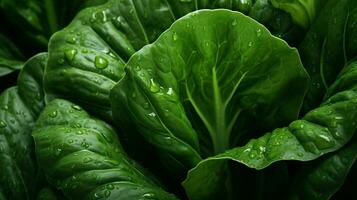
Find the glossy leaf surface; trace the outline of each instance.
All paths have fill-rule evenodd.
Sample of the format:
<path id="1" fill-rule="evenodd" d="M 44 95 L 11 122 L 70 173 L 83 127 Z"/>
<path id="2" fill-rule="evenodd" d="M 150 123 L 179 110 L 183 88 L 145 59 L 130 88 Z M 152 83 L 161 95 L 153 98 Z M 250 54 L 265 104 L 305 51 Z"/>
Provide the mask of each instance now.
<path id="1" fill-rule="evenodd" d="M 36 154 L 40 165 L 47 177 L 49 182 L 59 190 L 63 192 L 65 196 L 71 199 L 96 199 L 100 198 L 111 199 L 176 199 L 173 195 L 169 194 L 160 188 L 148 173 L 127 157 L 120 144 L 113 128 L 102 121 L 91 117 L 80 107 L 65 100 L 56 99 L 49 103 L 39 117 L 33 132 L 36 146 Z"/>

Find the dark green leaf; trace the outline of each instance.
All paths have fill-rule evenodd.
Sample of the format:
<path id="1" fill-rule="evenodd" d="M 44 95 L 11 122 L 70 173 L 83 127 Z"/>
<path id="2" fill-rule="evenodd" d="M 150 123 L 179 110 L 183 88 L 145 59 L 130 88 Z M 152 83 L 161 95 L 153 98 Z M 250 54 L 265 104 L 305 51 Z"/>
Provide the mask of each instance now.
<path id="1" fill-rule="evenodd" d="M 335 81 L 336 77 L 349 60 L 357 55 L 357 41 L 355 35 L 357 28 L 355 25 L 357 22 L 357 1 L 353 0 L 329 0 L 314 23 L 300 46 L 300 54 L 305 67 L 312 79 L 311 86 L 306 98 L 303 111 L 306 112 L 319 105 L 328 87 Z"/>
<path id="2" fill-rule="evenodd" d="M 283 41 L 271 35 L 266 28 L 240 13 L 226 10 L 209 11 L 205 10 L 192 13 L 178 20 L 154 43 L 145 47 L 132 56 L 126 67 L 126 76 L 113 88 L 111 97 L 114 116 L 118 126 L 129 124 L 137 129 L 146 140 L 158 149 L 158 154 L 164 156 L 163 164 L 180 168 L 180 173 L 184 173 L 195 165 L 201 158 L 200 153 L 204 157 L 217 154 L 235 146 L 244 133 L 258 126 L 268 129 L 287 123 L 297 118 L 298 112 L 305 93 L 308 77 L 301 64 L 296 49 L 291 48 Z M 169 170 L 175 172 L 175 167 Z"/>
<path id="3" fill-rule="evenodd" d="M 240 0 L 233 3 L 229 0 L 217 1 L 195 0 L 190 1 L 174 0 L 155 0 L 145 1 L 123 0 L 110 0 L 107 4 L 82 10 L 68 27 L 58 32 L 52 37 L 49 47 L 49 60 L 45 76 L 45 88 L 49 100 L 57 97 L 68 99 L 82 106 L 88 110 L 108 120 L 112 119 L 109 98 L 109 92 L 116 82 L 124 76 L 124 66 L 129 57 L 144 46 L 151 43 L 177 19 L 188 13 L 199 9 L 212 8 L 224 8 L 243 11 L 272 28 L 276 34 L 285 37 L 293 25 L 289 14 L 274 7 L 265 0 L 256 2 L 253 6 L 252 1 Z"/>
<path id="4" fill-rule="evenodd" d="M 292 186 L 292 192 L 290 195 L 290 199 L 304 199 L 308 200 L 323 199 L 330 199 L 333 194 L 342 186 L 352 166 L 355 162 L 357 158 L 357 140 L 354 140 L 349 144 L 345 146 L 337 152 L 331 153 L 319 159 L 312 162 L 307 163 L 297 176 L 297 179 Z"/>
<path id="5" fill-rule="evenodd" d="M 127 157 L 121 146 L 113 128 L 102 121 L 91 117 L 83 110 L 78 106 L 65 100 L 56 99 L 49 103 L 39 117 L 33 132 L 36 146 L 36 154 L 40 165 L 48 178 L 49 182 L 64 193 L 69 199 L 96 199 L 100 198 L 111 199 L 126 199 L 130 200 L 135 199 L 177 199 L 172 195 L 167 193 L 163 190 L 151 179 L 149 174 L 143 170 L 136 164 Z"/>
<path id="6" fill-rule="evenodd" d="M 293 121 L 288 127 L 276 129 L 272 133 L 267 133 L 263 136 L 257 139 L 253 139 L 244 146 L 235 148 L 215 156 L 202 161 L 193 169 L 189 173 L 187 178 L 183 184 L 190 198 L 195 199 L 199 199 L 219 196 L 226 187 L 224 184 L 227 176 L 223 166 L 227 164 L 227 160 L 235 161 L 254 169 L 262 169 L 277 161 L 286 160 L 309 161 L 317 158 L 324 154 L 338 150 L 350 141 L 357 129 L 357 93 L 356 91 L 357 79 L 353 82 L 345 77 L 357 76 L 353 73 L 357 70 L 357 66 L 355 62 L 346 68 L 332 87 L 328 96 L 329 98 L 319 107 L 310 111 L 300 120 Z M 341 87 L 342 91 L 335 88 L 344 84 L 342 83 L 349 83 L 349 87 L 345 88 Z M 351 154 L 354 160 L 356 155 L 353 147 Z M 337 187 L 342 182 L 338 181 L 333 183 Z M 205 178 L 204 185 L 200 181 Z M 346 173 L 341 171 L 342 176 Z"/>
<path id="7" fill-rule="evenodd" d="M 39 54 L 26 62 L 19 78 L 19 86 L 10 88 L 4 91 L 0 96 L 0 183 L 0 196 L 9 199 L 32 199 L 35 195 L 37 183 L 38 173 L 36 162 L 34 156 L 34 147 L 31 135 L 31 131 L 37 117 L 37 114 L 43 101 L 42 84 L 42 74 L 47 54 Z M 36 99 L 31 98 L 36 94 Z"/>
<path id="8" fill-rule="evenodd" d="M 24 59 L 21 53 L 13 43 L 7 38 L 0 33 L 0 77 L 1 77 L 10 73 L 16 70 L 20 70 L 21 69 L 23 65 L 23 61 L 22 60 Z"/>

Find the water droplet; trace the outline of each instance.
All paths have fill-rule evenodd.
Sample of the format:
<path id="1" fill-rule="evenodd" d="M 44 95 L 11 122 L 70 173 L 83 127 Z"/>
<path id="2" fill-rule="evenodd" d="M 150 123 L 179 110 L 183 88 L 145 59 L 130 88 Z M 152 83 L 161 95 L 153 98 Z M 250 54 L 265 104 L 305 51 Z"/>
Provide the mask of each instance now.
<path id="1" fill-rule="evenodd" d="M 237 24 L 237 20 L 236 19 L 232 21 L 232 26 L 236 26 Z"/>
<path id="2" fill-rule="evenodd" d="M 297 157 L 303 157 L 304 154 L 300 152 L 296 154 L 299 156 Z"/>
<path id="3" fill-rule="evenodd" d="M 84 133 L 81 131 L 77 131 L 77 133 L 76 131 L 77 135 L 82 135 Z"/>
<path id="4" fill-rule="evenodd" d="M 341 116 L 336 116 L 335 119 L 338 120 L 342 120 L 344 118 Z"/>
<path id="5" fill-rule="evenodd" d="M 105 69 L 108 65 L 108 61 L 104 58 L 100 56 L 96 56 L 95 59 L 95 67 L 99 69 Z"/>
<path id="6" fill-rule="evenodd" d="M 90 157 L 85 157 L 83 160 L 84 163 L 87 163 L 92 161 L 92 158 Z"/>
<path id="7" fill-rule="evenodd" d="M 57 111 L 54 111 L 48 114 L 48 115 L 53 118 L 55 118 L 57 115 Z"/>
<path id="8" fill-rule="evenodd" d="M 172 36 L 172 38 L 175 42 L 178 38 L 177 33 L 175 31 Z"/>
<path id="9" fill-rule="evenodd" d="M 159 91 L 160 89 L 159 85 L 155 83 L 153 79 L 150 79 L 151 84 L 150 85 L 150 91 L 154 93 L 160 92 Z"/>
<path id="10" fill-rule="evenodd" d="M 77 38 L 73 37 L 68 37 L 66 41 L 71 44 L 75 44 L 77 40 Z"/>
<path id="11" fill-rule="evenodd" d="M 166 94 L 169 95 L 173 95 L 173 93 L 174 93 L 172 88 L 170 87 L 167 92 Z"/>
<path id="12" fill-rule="evenodd" d="M 69 62 L 70 61 L 73 60 L 76 54 L 77 54 L 77 50 L 75 49 L 70 49 L 72 50 L 68 50 L 65 52 L 65 56 Z"/>
<path id="13" fill-rule="evenodd" d="M 5 128 L 7 125 L 4 121 L 0 120 L 0 128 Z"/>
<path id="14" fill-rule="evenodd" d="M 113 190 L 114 189 L 114 185 L 113 184 L 109 184 L 105 187 L 109 190 Z"/>
<path id="15" fill-rule="evenodd" d="M 261 146 L 260 145 L 259 149 L 261 152 L 261 153 L 265 152 L 266 148 L 267 147 Z"/>
<path id="16" fill-rule="evenodd" d="M 147 193 L 141 196 L 144 198 L 150 198 L 154 197 L 154 194 L 150 193 Z M 182 1 L 183 0 L 181 0 L 181 1 Z"/>
<path id="17" fill-rule="evenodd" d="M 257 37 L 260 37 L 262 33 L 261 30 L 262 29 L 257 29 L 256 32 Z"/>
<path id="18" fill-rule="evenodd" d="M 191 0 L 180 0 L 180 2 L 185 3 L 189 3 L 193 1 Z"/>
<path id="19" fill-rule="evenodd" d="M 59 156 L 62 152 L 62 149 L 58 148 L 57 150 L 56 148 L 55 155 L 55 156 Z"/>
<path id="20" fill-rule="evenodd" d="M 87 142 L 83 141 L 82 140 L 81 145 L 83 148 L 88 148 L 90 146 Z"/>
<path id="21" fill-rule="evenodd" d="M 132 14 L 134 14 L 134 9 L 130 9 L 129 13 Z"/>
<path id="22" fill-rule="evenodd" d="M 8 110 L 8 106 L 6 105 L 2 107 L 4 111 L 5 110 Z"/>
<path id="23" fill-rule="evenodd" d="M 156 113 L 152 112 L 147 115 L 151 117 L 156 117 Z"/>
<path id="24" fill-rule="evenodd" d="M 85 48 L 80 51 L 83 53 L 88 53 L 88 49 Z"/>
<path id="25" fill-rule="evenodd" d="M 117 22 L 120 23 L 121 23 L 122 20 L 120 16 L 119 15 L 116 19 Z"/>
<path id="26" fill-rule="evenodd" d="M 249 42 L 248 45 L 248 47 L 252 47 L 253 46 L 253 42 Z"/>
<path id="27" fill-rule="evenodd" d="M 300 127 L 302 130 L 304 128 L 304 124 L 301 124 Z"/>
<path id="28" fill-rule="evenodd" d="M 138 65 L 134 67 L 135 72 L 136 71 L 140 71 L 141 69 L 142 68 Z"/>
<path id="29" fill-rule="evenodd" d="M 68 143 L 71 144 L 74 142 L 73 139 L 68 139 Z"/>
<path id="30" fill-rule="evenodd" d="M 79 111 L 82 110 L 81 107 L 80 107 L 77 105 L 72 105 L 71 107 L 74 109 Z"/>
<path id="31" fill-rule="evenodd" d="M 253 159 L 254 158 L 258 155 L 253 151 L 249 154 L 249 157 Z"/>

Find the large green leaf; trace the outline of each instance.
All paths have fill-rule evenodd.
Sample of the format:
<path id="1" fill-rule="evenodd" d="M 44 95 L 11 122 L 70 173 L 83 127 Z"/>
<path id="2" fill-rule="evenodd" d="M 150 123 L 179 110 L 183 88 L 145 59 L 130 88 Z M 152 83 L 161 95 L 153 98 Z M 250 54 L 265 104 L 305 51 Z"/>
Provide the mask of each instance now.
<path id="1" fill-rule="evenodd" d="M 335 80 L 337 75 L 349 60 L 357 56 L 357 41 L 355 36 L 357 32 L 357 26 L 355 25 L 357 22 L 357 1 L 353 0 L 328 0 L 325 6 L 322 10 L 300 46 L 299 51 L 303 62 L 306 69 L 310 75 L 312 80 L 310 89 L 307 95 L 304 105 L 304 113 L 319 105 L 327 89 Z"/>
<path id="2" fill-rule="evenodd" d="M 129 57 L 144 46 L 151 43 L 177 19 L 190 12 L 201 9 L 225 8 L 244 12 L 266 25 L 275 34 L 285 38 L 302 34 L 291 34 L 294 25 L 289 14 L 272 6 L 267 0 L 252 1 L 240 0 L 236 1 L 226 0 L 217 0 L 213 1 L 201 0 L 184 1 L 180 0 L 155 0 L 145 1 L 123 0 L 111 0 L 103 5 L 86 9 L 79 13 L 69 26 L 55 34 L 50 41 L 49 50 L 49 60 L 45 76 L 45 88 L 49 100 L 57 97 L 68 99 L 82 106 L 93 113 L 110 120 L 111 116 L 109 97 L 109 92 L 116 82 L 124 76 L 124 66 Z"/>
<path id="3" fill-rule="evenodd" d="M 308 200 L 321 199 L 330 199 L 333 194 L 342 186 L 352 166 L 355 162 L 357 158 L 357 140 L 354 140 L 349 144 L 344 147 L 338 151 L 334 153 L 329 154 L 315 161 L 309 163 L 305 165 L 303 169 L 298 173 L 297 178 L 291 188 L 292 188 L 290 199 L 304 199 Z"/>
<path id="4" fill-rule="evenodd" d="M 354 135 L 357 129 L 357 90 L 355 89 L 357 84 L 356 74 L 357 64 L 352 62 L 343 72 L 335 83 L 330 89 L 330 92 L 325 101 L 321 106 L 308 112 L 301 120 L 294 121 L 287 127 L 275 129 L 274 131 L 256 139 L 252 139 L 244 146 L 231 149 L 221 154 L 206 159 L 200 162 L 194 169 L 190 170 L 187 178 L 183 184 L 190 198 L 195 199 L 214 198 L 226 193 L 227 189 L 224 184 L 227 179 L 227 173 L 224 168 L 229 160 L 242 164 L 250 168 L 260 170 L 278 161 L 285 160 L 307 161 L 315 159 L 327 153 L 335 151 L 344 146 Z M 341 180 L 336 180 L 331 187 L 335 190 L 328 191 L 332 193 L 336 191 L 336 185 L 341 184 Z M 355 159 L 355 146 L 354 144 L 348 156 L 353 156 L 351 162 Z M 342 176 L 348 172 L 348 164 L 345 172 L 340 170 Z M 329 196 L 327 189 L 325 194 L 320 197 Z M 348 83 L 349 87 L 343 87 L 344 83 Z M 335 88 L 340 86 L 341 90 Z M 202 179 L 206 180 L 202 182 Z"/>
<path id="5" fill-rule="evenodd" d="M 37 117 L 38 112 L 43 106 L 42 77 L 45 62 L 47 58 L 47 54 L 39 54 L 27 61 L 24 66 L 18 80 L 18 86 L 12 87 L 4 91 L 0 96 L 0 184 L 0 196 L 6 199 L 32 199 L 35 195 L 37 183 L 38 173 L 36 162 L 34 156 L 34 147 L 31 135 L 31 131 Z"/>
<path id="6" fill-rule="evenodd" d="M 301 63 L 296 49 L 290 47 L 283 41 L 271 35 L 266 28 L 250 18 L 240 13 L 226 10 L 203 10 L 194 12 L 178 20 L 151 45 L 146 46 L 131 57 L 126 67 L 126 76 L 112 89 L 111 98 L 113 108 L 114 118 L 119 126 L 132 129 L 136 127 L 145 140 L 155 146 L 165 165 L 169 166 L 171 172 L 181 174 L 195 166 L 202 158 L 220 153 L 242 142 L 241 138 L 253 136 L 244 134 L 253 130 L 258 132 L 285 124 L 297 118 L 298 112 L 305 93 L 308 77 Z M 256 126 L 263 127 L 257 130 Z"/>
<path id="7" fill-rule="evenodd" d="M 36 154 L 40 165 L 47 177 L 49 182 L 64 193 L 67 198 L 74 199 L 153 199 L 177 199 L 172 195 L 167 193 L 159 187 L 146 171 L 141 168 L 127 157 L 121 146 L 113 128 L 104 122 L 90 116 L 78 106 L 65 100 L 57 99 L 49 103 L 39 117 L 33 132 L 36 146 Z"/>

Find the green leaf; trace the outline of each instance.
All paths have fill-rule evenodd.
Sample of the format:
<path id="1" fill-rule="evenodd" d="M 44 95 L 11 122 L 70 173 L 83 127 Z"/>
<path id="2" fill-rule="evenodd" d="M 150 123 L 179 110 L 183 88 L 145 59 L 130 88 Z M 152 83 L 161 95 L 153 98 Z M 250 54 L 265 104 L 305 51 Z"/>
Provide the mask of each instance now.
<path id="1" fill-rule="evenodd" d="M 124 76 L 124 65 L 133 54 L 144 46 L 153 42 L 177 19 L 190 12 L 200 9 L 223 8 L 242 11 L 251 15 L 276 31 L 278 35 L 284 36 L 289 35 L 292 24 L 289 14 L 275 8 L 270 3 L 266 2 L 257 7 L 251 1 L 241 0 L 232 2 L 228 0 L 210 2 L 201 0 L 184 1 L 178 0 L 156 0 L 144 1 L 122 0 L 110 0 L 106 4 L 86 9 L 79 13 L 69 26 L 55 34 L 52 38 L 49 45 L 49 60 L 44 80 L 48 100 L 56 98 L 63 98 L 68 99 L 82 106 L 89 111 L 109 121 L 112 117 L 109 98 L 109 93 L 114 84 Z M 259 12 L 259 10 L 269 10 L 269 12 Z"/>
<path id="2" fill-rule="evenodd" d="M 328 99 L 319 107 L 310 111 L 300 120 L 295 120 L 287 127 L 279 128 L 256 139 L 252 139 L 244 146 L 231 149 L 221 154 L 206 159 L 202 161 L 188 173 L 188 177 L 183 184 L 190 199 L 199 199 L 211 197 L 217 197 L 226 190 L 224 183 L 228 177 L 223 166 L 227 164 L 228 159 L 242 164 L 250 168 L 260 170 L 265 168 L 275 162 L 285 160 L 289 160 L 306 161 L 313 160 L 327 153 L 335 151 L 344 146 L 354 135 L 357 129 L 357 125 L 356 121 L 357 115 L 357 93 L 355 89 L 357 83 L 350 81 L 344 77 L 349 77 L 354 74 L 354 70 L 344 70 L 344 72 L 335 83 L 335 85 L 341 85 L 341 82 L 349 82 L 351 86 L 340 91 L 331 86 L 331 92 Z M 356 63 L 353 63 L 345 69 L 352 69 L 356 70 Z M 204 184 L 198 184 L 201 179 L 205 179 Z"/>
<path id="3" fill-rule="evenodd" d="M 254 130 L 257 126 L 268 129 L 287 123 L 297 118 L 298 112 L 305 93 L 308 77 L 301 64 L 296 49 L 290 47 L 283 41 L 271 35 L 266 28 L 240 13 L 226 10 L 204 10 L 194 12 L 178 20 L 151 45 L 146 46 L 131 57 L 126 67 L 126 76 L 112 89 L 111 98 L 114 116 L 118 126 L 128 125 L 136 128 L 147 141 L 157 148 L 158 154 L 164 157 L 162 162 L 166 165 L 178 166 L 182 169 L 170 168 L 171 172 L 185 173 L 199 162 L 202 157 L 210 156 L 224 151 L 242 141 L 241 138 L 248 137 L 247 132 Z"/>
<path id="4" fill-rule="evenodd" d="M 20 70 L 22 68 L 23 64 L 22 59 L 23 61 L 23 57 L 21 53 L 18 49 L 8 38 L 1 34 L 0 35 L 0 77 L 1 77 L 10 73 L 16 70 Z"/>
<path id="5" fill-rule="evenodd" d="M 47 54 L 40 54 L 35 56 L 25 63 L 18 81 L 20 85 L 5 90 L 0 96 L 0 189 L 0 196 L 9 199 L 32 199 L 36 192 L 38 172 L 36 162 L 34 156 L 34 147 L 31 135 L 31 131 L 37 117 L 37 112 L 40 108 L 40 102 L 43 102 L 42 84 L 42 74 Z M 33 99 L 33 95 L 36 95 L 36 99 Z"/>
<path id="6" fill-rule="evenodd" d="M 299 172 L 295 181 L 291 188 L 292 188 L 292 192 L 290 195 L 290 199 L 305 199 L 309 200 L 318 199 L 330 199 L 333 194 L 342 186 L 346 178 L 357 158 L 357 140 L 355 140 L 350 143 L 338 151 L 327 155 L 319 159 L 309 163 L 305 165 L 301 171 Z"/>
<path id="7" fill-rule="evenodd" d="M 0 0 L 0 9 L 11 23 L 15 26 L 17 30 L 21 30 L 24 37 L 32 41 L 32 46 L 34 43 L 38 46 L 40 45 L 43 49 L 47 47 L 48 40 L 52 34 L 68 24 L 71 21 L 75 14 L 86 6 L 98 5 L 107 1 L 105 0 L 89 0 L 75 1 L 63 0 L 59 1 L 55 0 Z M 22 38 L 23 42 L 27 43 L 27 41 Z"/>
<path id="8" fill-rule="evenodd" d="M 177 199 L 172 195 L 167 193 L 158 186 L 148 173 L 127 157 L 121 146 L 113 128 L 102 121 L 91 117 L 80 107 L 65 100 L 57 99 L 49 103 L 39 117 L 33 132 L 36 146 L 36 154 L 40 165 L 47 177 L 49 182 L 64 193 L 65 196 L 72 199 L 96 199 L 100 198 L 111 199 L 138 199 L 142 198 L 159 199 Z"/>
<path id="9" fill-rule="evenodd" d="M 355 34 L 357 30 L 355 24 L 357 21 L 357 1 L 351 0 L 329 0 L 321 11 L 320 14 L 314 22 L 299 48 L 302 61 L 312 80 L 311 85 L 304 104 L 303 111 L 306 112 L 318 106 L 322 100 L 327 88 L 335 81 L 336 77 L 350 59 L 354 58 L 357 54 Z"/>
<path id="10" fill-rule="evenodd" d="M 271 0 L 272 5 L 285 11 L 291 14 L 292 19 L 298 24 L 306 29 L 310 27 L 310 26 L 313 22 L 319 9 L 325 4 L 326 0 Z"/>

